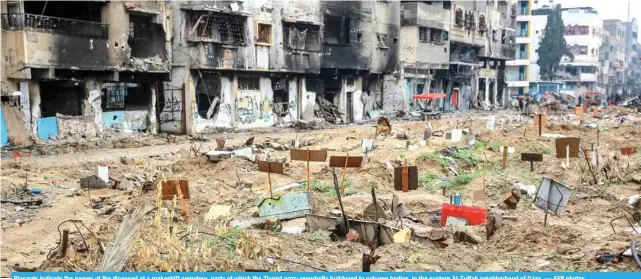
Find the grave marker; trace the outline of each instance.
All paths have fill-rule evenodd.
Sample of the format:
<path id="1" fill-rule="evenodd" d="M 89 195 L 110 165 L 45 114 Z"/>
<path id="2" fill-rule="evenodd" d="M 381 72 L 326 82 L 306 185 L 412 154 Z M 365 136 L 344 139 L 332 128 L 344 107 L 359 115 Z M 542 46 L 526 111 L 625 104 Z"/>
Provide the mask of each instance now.
<path id="1" fill-rule="evenodd" d="M 407 192 L 410 190 L 416 190 L 418 187 L 418 171 L 416 166 L 402 166 L 394 169 L 394 190 L 399 191 Z"/>
<path id="2" fill-rule="evenodd" d="M 321 150 L 308 150 L 291 149 L 290 152 L 290 159 L 296 161 L 307 161 L 307 189 L 309 193 L 311 185 L 310 178 L 310 161 L 317 162 L 322 162 L 326 161 L 327 157 L 327 151 Z"/>
<path id="3" fill-rule="evenodd" d="M 343 171 L 341 185 L 340 194 L 342 197 L 344 190 L 344 184 L 347 168 L 360 168 L 364 161 L 362 156 L 350 156 L 347 153 L 346 156 L 330 156 L 329 167 L 338 167 L 343 168 Z"/>
<path id="4" fill-rule="evenodd" d="M 271 199 L 272 195 L 272 188 L 271 173 L 284 174 L 284 165 L 283 163 L 273 162 L 261 161 L 257 161 L 258 166 L 258 170 L 261 172 L 265 172 L 268 174 L 269 188 L 269 196 Z"/>
<path id="5" fill-rule="evenodd" d="M 189 189 L 187 180 L 169 180 L 162 183 L 161 191 L 161 195 L 163 200 L 173 200 L 175 195 L 180 200 L 181 204 L 181 213 L 186 219 L 188 223 L 190 221 L 190 217 L 185 200 L 190 199 Z"/>
<path id="6" fill-rule="evenodd" d="M 543 161 L 543 154 L 539 153 L 521 153 L 521 161 L 529 161 L 531 166 L 531 171 L 535 170 L 534 169 L 533 166 L 533 162 L 539 162 Z"/>
<path id="7" fill-rule="evenodd" d="M 559 138 L 555 140 L 556 154 L 556 158 L 566 158 L 566 165 L 570 166 L 569 165 L 569 158 L 579 158 L 579 150 L 580 138 Z"/>

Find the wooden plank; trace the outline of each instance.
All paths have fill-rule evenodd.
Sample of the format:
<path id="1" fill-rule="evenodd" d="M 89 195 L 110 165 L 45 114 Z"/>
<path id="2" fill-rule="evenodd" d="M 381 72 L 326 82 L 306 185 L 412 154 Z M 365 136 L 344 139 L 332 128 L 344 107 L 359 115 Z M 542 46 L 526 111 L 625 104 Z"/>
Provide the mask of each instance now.
<path id="1" fill-rule="evenodd" d="M 179 194 L 177 191 L 174 183 L 179 183 L 181 192 L 182 192 L 184 200 L 185 199 L 190 199 L 190 196 L 188 184 L 188 180 L 169 180 L 162 183 L 162 199 L 165 200 L 173 200 L 174 196 L 178 196 Z"/>
<path id="2" fill-rule="evenodd" d="M 408 190 L 416 190 L 418 187 L 418 171 L 417 166 L 407 166 L 407 178 Z M 394 189 L 397 191 L 403 191 L 403 171 L 404 167 L 396 167 L 394 170 Z"/>
<path id="3" fill-rule="evenodd" d="M 5 122 L 7 130 L 9 142 L 14 146 L 25 146 L 29 145 L 29 137 L 25 129 L 24 122 L 24 113 L 20 109 L 20 107 L 6 104 L 2 103 L 2 112 L 5 118 Z"/>
<path id="4" fill-rule="evenodd" d="M 543 161 L 543 154 L 539 153 L 521 153 L 521 161 L 542 162 L 540 161 Z"/>
<path id="5" fill-rule="evenodd" d="M 260 172 L 264 172 L 280 174 L 284 174 L 284 165 L 283 163 L 273 162 L 262 161 L 258 161 L 257 163 L 258 165 L 258 169 Z"/>
<path id="6" fill-rule="evenodd" d="M 566 158 L 566 146 L 570 146 L 569 154 L 569 158 L 578 158 L 579 156 L 579 149 L 580 139 L 578 138 L 559 138 L 555 140 L 556 154 L 556 158 Z"/>
<path id="7" fill-rule="evenodd" d="M 627 147 L 625 148 L 621 148 L 621 153 L 624 155 L 632 155 L 638 152 L 636 147 Z"/>
<path id="8" fill-rule="evenodd" d="M 296 161 L 307 161 L 307 152 L 309 152 L 309 161 L 314 162 L 325 162 L 327 158 L 327 151 L 321 150 L 307 150 L 297 149 L 293 149 L 291 150 L 290 151 L 290 159 Z"/>
<path id="9" fill-rule="evenodd" d="M 347 158 L 346 156 L 331 156 L 330 159 L 329 166 L 332 167 L 337 167 L 344 168 L 342 167 L 353 168 L 358 168 L 362 167 L 363 157 L 351 156 L 349 156 L 348 160 Z M 347 160 L 347 166 L 345 165 L 346 161 L 346 158 Z"/>

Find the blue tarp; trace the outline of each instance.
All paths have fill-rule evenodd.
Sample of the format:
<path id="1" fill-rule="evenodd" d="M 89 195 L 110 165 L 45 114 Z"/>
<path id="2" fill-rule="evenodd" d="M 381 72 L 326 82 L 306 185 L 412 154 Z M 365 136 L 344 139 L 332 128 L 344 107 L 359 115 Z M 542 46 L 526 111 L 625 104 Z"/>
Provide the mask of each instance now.
<path id="1" fill-rule="evenodd" d="M 6 146 L 9 144 L 8 137 L 8 131 L 6 125 L 5 119 L 1 109 L 0 107 L 0 114 L 1 118 L 0 127 L 0 145 L 2 146 Z"/>

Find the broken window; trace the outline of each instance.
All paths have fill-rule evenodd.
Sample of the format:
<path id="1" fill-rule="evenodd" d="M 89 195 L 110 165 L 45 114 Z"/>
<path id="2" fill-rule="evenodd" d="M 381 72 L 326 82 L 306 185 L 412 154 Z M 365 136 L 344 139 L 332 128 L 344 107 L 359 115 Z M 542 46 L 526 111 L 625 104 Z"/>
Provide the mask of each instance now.
<path id="1" fill-rule="evenodd" d="M 469 29 L 473 29 L 476 27 L 475 18 L 473 12 L 469 11 L 466 11 L 465 16 L 465 27 Z"/>
<path id="2" fill-rule="evenodd" d="M 325 25 L 324 34 L 325 42 L 329 44 L 349 44 L 350 22 L 350 18 L 336 16 L 326 15 L 325 18 Z"/>
<path id="3" fill-rule="evenodd" d="M 479 18 L 479 25 L 478 30 L 479 28 L 479 33 L 482 34 L 485 32 L 486 28 L 485 16 L 484 15 L 480 15 Z"/>
<path id="4" fill-rule="evenodd" d="M 430 32 L 430 41 L 431 43 L 439 45 L 444 44 L 444 42 L 448 40 L 448 35 L 447 31 L 435 29 L 431 29 Z"/>
<path id="5" fill-rule="evenodd" d="M 430 31 L 429 28 L 425 27 L 419 27 L 419 41 L 423 43 L 427 43 L 428 42 L 429 34 L 430 34 L 429 31 Z"/>
<path id="6" fill-rule="evenodd" d="M 501 30 L 502 34 L 501 32 L 501 44 L 506 44 L 508 37 L 507 39 L 507 35 L 506 30 Z"/>
<path id="7" fill-rule="evenodd" d="M 278 79 L 272 79 L 273 99 L 274 106 L 275 112 L 279 114 L 282 117 L 287 115 L 289 107 L 289 94 L 287 90 L 287 78 L 280 78 Z"/>
<path id="8" fill-rule="evenodd" d="M 455 12 L 455 23 L 458 27 L 462 27 L 464 24 L 463 14 L 463 10 L 459 8 L 457 8 Z"/>
<path id="9" fill-rule="evenodd" d="M 350 77 L 346 78 L 346 86 L 348 86 L 353 87 L 355 84 L 355 79 L 353 77 Z"/>
<path id="10" fill-rule="evenodd" d="M 377 47 L 382 49 L 386 49 L 389 48 L 389 44 L 387 35 L 385 34 L 377 34 Z"/>
<path id="11" fill-rule="evenodd" d="M 492 36 L 491 34 L 492 40 L 493 42 L 497 42 L 498 41 L 497 36 L 496 37 L 497 32 L 496 30 L 492 30 Z"/>
<path id="12" fill-rule="evenodd" d="M 286 48 L 296 50 L 320 51 L 320 40 L 319 35 L 320 27 L 316 25 L 296 23 L 288 23 L 283 23 L 283 28 L 284 44 Z"/>
<path id="13" fill-rule="evenodd" d="M 249 76 L 239 76 L 238 79 L 238 89 L 241 90 L 248 90 L 259 91 L 260 89 L 260 81 L 259 77 Z"/>
<path id="14" fill-rule="evenodd" d="M 40 104 L 41 108 L 41 117 L 53 117 L 57 114 L 61 114 L 71 116 L 78 116 L 82 115 L 82 106 L 85 94 L 83 86 L 81 83 L 74 81 L 44 81 L 40 83 L 40 94 L 41 100 Z"/>
<path id="15" fill-rule="evenodd" d="M 271 45 L 273 36 L 272 35 L 272 24 L 268 23 L 257 22 L 256 35 L 256 43 L 259 44 L 264 44 Z"/>
<path id="16" fill-rule="evenodd" d="M 320 78 L 316 78 L 310 77 L 305 79 L 305 87 L 306 91 L 311 92 L 322 92 L 324 89 L 324 80 Z"/>
<path id="17" fill-rule="evenodd" d="M 235 16 L 218 13 L 206 12 L 188 12 L 187 17 L 187 22 L 185 25 L 185 40 L 195 42 L 208 42 L 239 45 L 244 45 L 247 43 L 246 38 L 246 17 L 242 16 Z"/>
<path id="18" fill-rule="evenodd" d="M 142 84 L 132 83 L 104 83 L 102 89 L 102 107 L 103 111 L 132 110 L 149 110 L 150 95 L 151 93 L 148 87 L 143 86 Z"/>
<path id="19" fill-rule="evenodd" d="M 147 16 L 131 14 L 129 16 L 129 40 L 150 40 L 153 38 L 152 23 L 152 16 Z"/>
<path id="20" fill-rule="evenodd" d="M 222 89 L 221 82 L 221 78 L 207 73 L 201 73 L 201 78 L 196 88 L 197 98 L 197 105 L 198 113 L 201 117 L 206 119 L 210 119 L 218 113 L 222 102 L 221 97 Z"/>
<path id="21" fill-rule="evenodd" d="M 310 55 L 308 54 L 302 54 L 302 65 L 304 68 L 308 68 L 310 64 Z"/>
<path id="22" fill-rule="evenodd" d="M 451 2 L 450 0 L 446 0 L 442 2 L 443 6 L 443 9 L 450 10 L 451 8 Z"/>

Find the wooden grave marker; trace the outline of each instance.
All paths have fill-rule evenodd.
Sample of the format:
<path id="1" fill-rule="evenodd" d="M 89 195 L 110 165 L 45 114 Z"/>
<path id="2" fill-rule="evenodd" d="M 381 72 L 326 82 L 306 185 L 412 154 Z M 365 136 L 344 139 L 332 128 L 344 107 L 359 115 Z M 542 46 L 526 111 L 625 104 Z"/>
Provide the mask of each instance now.
<path id="1" fill-rule="evenodd" d="M 534 118 L 534 126 L 537 126 L 538 128 L 538 132 L 539 136 L 541 136 L 543 127 L 546 125 L 547 120 L 547 116 L 543 114 L 536 114 Z"/>
<path id="2" fill-rule="evenodd" d="M 566 165 L 570 166 L 569 165 L 569 158 L 579 158 L 579 150 L 580 138 L 566 138 L 559 138 L 555 140 L 556 154 L 556 158 L 566 158 Z"/>
<path id="3" fill-rule="evenodd" d="M 215 149 L 218 151 L 223 151 L 225 146 L 225 140 L 223 139 L 216 139 L 217 148 Z"/>
<path id="4" fill-rule="evenodd" d="M 416 166 L 402 166 L 394 168 L 394 190 L 399 191 L 407 192 L 410 190 L 416 190 L 418 187 L 418 170 Z"/>
<path id="5" fill-rule="evenodd" d="M 529 161 L 531 166 L 531 171 L 534 171 L 533 162 L 542 162 L 543 160 L 543 154 L 541 153 L 521 153 L 521 161 Z"/>
<path id="6" fill-rule="evenodd" d="M 284 174 L 284 165 L 283 163 L 273 162 L 261 161 L 257 161 L 258 169 L 261 172 L 265 172 L 268 174 L 269 188 L 269 197 L 272 198 L 272 190 L 271 173 L 282 174 Z"/>
<path id="7" fill-rule="evenodd" d="M 307 189 L 309 193 L 311 185 L 310 176 L 310 162 L 325 162 L 327 158 L 327 151 L 321 150 L 311 150 L 292 149 L 290 152 L 290 159 L 294 161 L 307 161 Z"/>
<path id="8" fill-rule="evenodd" d="M 175 195 L 180 200 L 181 204 L 181 212 L 186 219 L 189 223 L 190 217 L 189 213 L 187 209 L 186 200 L 190 198 L 189 188 L 188 184 L 188 180 L 167 180 L 162 183 L 161 194 L 163 200 L 173 200 Z"/>
<path id="9" fill-rule="evenodd" d="M 343 168 L 343 172 L 341 182 L 340 196 L 342 196 L 344 191 L 344 185 L 346 174 L 347 168 L 360 168 L 363 163 L 363 156 L 350 156 L 347 153 L 346 156 L 330 156 L 329 167 L 336 167 Z"/>

